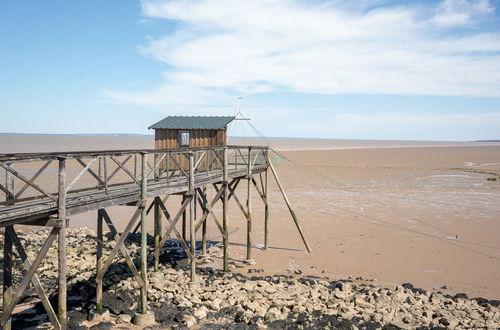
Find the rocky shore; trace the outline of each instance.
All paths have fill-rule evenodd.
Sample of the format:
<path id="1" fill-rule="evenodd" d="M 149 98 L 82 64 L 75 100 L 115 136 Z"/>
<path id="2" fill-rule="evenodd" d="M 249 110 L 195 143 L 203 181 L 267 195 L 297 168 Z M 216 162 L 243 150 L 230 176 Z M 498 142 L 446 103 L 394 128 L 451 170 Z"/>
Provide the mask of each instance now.
<path id="1" fill-rule="evenodd" d="M 147 328 L 242 329 L 246 328 L 293 329 L 341 328 L 354 329 L 401 328 L 405 329 L 426 328 L 445 328 L 456 329 L 479 328 L 496 329 L 500 327 L 500 314 L 499 301 L 489 301 L 481 298 L 469 299 L 464 293 L 451 296 L 417 289 L 410 284 L 403 284 L 393 288 L 377 286 L 371 284 L 311 277 L 294 277 L 289 275 L 253 276 L 257 271 L 244 275 L 236 273 L 225 274 L 210 267 L 203 267 L 204 263 L 221 258 L 222 251 L 216 244 L 209 249 L 209 255 L 199 260 L 199 285 L 191 285 L 186 260 L 176 241 L 169 241 L 161 258 L 160 272 L 149 271 L 149 295 L 150 309 L 154 312 L 156 323 Z M 104 314 L 95 316 L 91 313 L 95 307 L 95 281 L 96 251 L 95 232 L 85 228 L 77 228 L 68 230 L 68 267 L 69 327 L 73 329 L 101 329 L 134 327 L 130 322 L 138 306 L 139 288 L 124 260 L 117 258 L 105 277 L 104 307 L 108 310 Z M 24 296 L 13 321 L 15 327 L 43 326 L 49 320 L 31 288 Z M 57 255 L 55 244 L 49 251 L 38 273 L 55 302 L 57 287 Z M 35 232 L 19 234 L 21 240 L 28 248 L 28 255 L 33 259 L 47 234 L 46 229 Z M 139 235 L 130 235 L 126 242 L 127 249 L 138 265 Z M 105 256 L 114 245 L 114 241 L 109 234 L 106 238 Z M 16 270 L 20 269 L 20 261 L 16 257 Z M 14 275 L 18 280 L 22 273 L 15 271 Z"/>

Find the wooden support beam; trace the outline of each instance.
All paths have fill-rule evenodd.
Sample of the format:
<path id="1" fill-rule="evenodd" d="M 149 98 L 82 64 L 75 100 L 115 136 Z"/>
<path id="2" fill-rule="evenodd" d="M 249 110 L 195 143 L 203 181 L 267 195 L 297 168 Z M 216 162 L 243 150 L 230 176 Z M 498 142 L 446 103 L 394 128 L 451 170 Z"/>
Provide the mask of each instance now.
<path id="1" fill-rule="evenodd" d="M 266 169 L 264 177 L 263 188 L 264 195 L 265 199 L 264 206 L 265 207 L 264 212 L 264 249 L 267 250 L 268 248 L 268 235 L 269 229 L 268 231 L 269 221 L 269 212 L 268 191 L 268 170 Z"/>
<path id="2" fill-rule="evenodd" d="M 267 160 L 272 173 L 278 186 L 286 204 L 293 219 L 299 233 L 306 248 L 307 252 L 311 253 L 312 251 L 310 248 L 304 235 L 302 229 L 300 225 L 297 217 L 285 192 L 275 169 L 272 163 L 269 158 Z"/>
<path id="3" fill-rule="evenodd" d="M 189 194 L 191 195 L 189 207 L 190 207 L 189 217 L 190 239 L 190 250 L 192 257 L 190 261 L 190 270 L 191 284 L 195 284 L 199 282 L 196 275 L 196 260 L 195 256 L 196 250 L 195 220 L 195 195 L 196 197 L 195 188 L 195 178 L 194 174 L 195 168 L 194 157 L 194 153 L 190 152 L 189 155 L 189 180 L 188 184 Z"/>
<path id="4" fill-rule="evenodd" d="M 14 309 L 19 300 L 26 289 L 32 278 L 39 266 L 42 260 L 45 256 L 48 250 L 58 235 L 59 228 L 54 227 L 43 245 L 39 251 L 37 256 L 26 273 L 24 277 L 14 293 L 10 297 L 10 302 L 3 306 L 3 312 L 2 316 L 0 320 L 0 326 L 4 329 L 7 324 Z M 9 245 L 12 246 L 12 242 L 10 241 Z M 5 287 L 8 289 L 8 286 Z"/>
<path id="5" fill-rule="evenodd" d="M 217 191 L 215 196 L 210 204 L 210 205 L 212 208 L 221 197 L 223 192 L 224 192 L 224 189 L 222 189 L 216 188 Z M 204 212 L 202 216 L 198 221 L 196 224 L 195 229 L 195 231 L 198 231 L 200 226 L 204 223 L 205 223 L 207 216 L 208 218 L 209 212 Z"/>
<path id="6" fill-rule="evenodd" d="M 263 181 L 262 177 L 262 173 L 259 173 L 261 186 L 262 186 L 262 190 L 259 186 L 256 180 L 252 176 L 252 180 L 253 184 L 261 198 L 264 204 L 264 250 L 268 249 L 267 248 L 268 236 L 268 220 L 269 212 L 268 208 L 267 191 L 267 170 L 266 170 L 265 174 L 265 178 Z"/>
<path id="7" fill-rule="evenodd" d="M 103 214 L 98 209 L 97 216 L 97 239 L 96 256 L 97 260 L 96 261 L 97 274 L 102 267 L 103 257 Z M 101 278 L 99 279 L 96 273 L 96 310 L 99 314 L 103 312 L 103 279 Z"/>
<path id="8" fill-rule="evenodd" d="M 31 281 L 36 290 L 41 301 L 47 313 L 52 324 L 56 330 L 61 329 L 61 325 L 53 308 L 42 286 L 41 282 L 35 272 L 33 276 Z M 31 266 L 31 262 L 28 257 L 19 239 L 12 226 L 6 227 L 6 232 L 10 239 L 14 244 L 23 263 L 25 270 L 28 271 Z"/>
<path id="9" fill-rule="evenodd" d="M 141 245 L 140 249 L 141 269 L 141 275 L 143 283 L 141 290 L 141 314 L 146 314 L 148 309 L 147 302 L 147 221 L 147 211 L 145 207 L 147 200 L 147 154 L 141 152 L 141 158 L 142 162 L 141 167 L 141 172 L 142 176 L 141 181 L 141 198 L 143 206 L 141 214 Z"/>
<path id="10" fill-rule="evenodd" d="M 66 329 L 67 319 L 67 250 L 66 229 L 67 225 L 66 206 L 67 181 L 66 172 L 66 158 L 59 158 L 58 199 L 57 203 L 58 207 L 58 219 L 61 221 L 58 229 L 58 317 L 62 329 Z"/>
<path id="11" fill-rule="evenodd" d="M 228 203 L 229 193 L 228 170 L 229 172 L 228 165 L 228 152 L 227 148 L 224 148 L 223 155 L 223 180 L 222 182 L 223 186 L 222 191 L 223 189 L 223 230 L 228 234 Z M 224 234 L 223 239 L 223 272 L 229 272 L 229 268 L 228 249 L 229 243 L 228 245 L 229 236 Z"/>
<path id="12" fill-rule="evenodd" d="M 246 214 L 247 224 L 247 247 L 246 262 L 250 264 L 254 263 L 252 256 L 252 196 L 251 191 L 252 181 L 251 152 L 252 150 L 250 146 L 248 149 L 247 168 L 247 200 L 246 204 L 247 210 Z"/>
<path id="13" fill-rule="evenodd" d="M 203 220 L 202 229 L 202 255 L 205 256 L 207 255 L 207 222 Z M 206 186 L 203 186 L 201 193 L 205 198 L 205 202 L 199 204 L 203 212 L 203 216 L 208 213 L 208 211 L 206 205 L 209 202 L 206 202 Z M 195 230 L 196 232 L 196 227 Z"/>
<path id="14" fill-rule="evenodd" d="M 13 272 L 13 258 L 12 249 L 13 245 L 12 241 L 7 232 L 8 228 L 13 228 L 10 226 L 5 228 L 4 234 L 3 259 L 3 309 L 2 320 L 6 320 L 0 324 L 6 330 L 12 329 L 11 324 L 10 313 L 8 316 L 6 313 L 6 308 L 11 304 L 12 300 L 13 289 L 12 284 Z"/>
<path id="15" fill-rule="evenodd" d="M 206 195 L 202 192 L 200 188 L 197 188 L 198 194 L 198 198 L 201 204 L 203 203 L 206 209 L 207 214 L 211 215 L 219 230 L 223 237 L 227 236 L 227 232 L 223 229 L 223 227 L 220 223 L 211 206 L 208 202 L 206 198 Z"/>
<path id="16" fill-rule="evenodd" d="M 187 213 L 185 208 L 182 214 L 182 237 L 185 242 L 187 239 Z M 181 205 L 183 205 L 187 199 L 186 194 L 183 194 L 182 197 Z"/>
<path id="17" fill-rule="evenodd" d="M 120 249 L 120 246 L 123 245 L 125 240 L 139 218 L 141 214 L 143 209 L 145 209 L 145 206 L 141 205 L 136 210 L 134 214 L 129 221 L 122 234 L 105 261 L 102 265 L 98 270 L 96 277 L 96 281 L 102 280 L 107 270 Z"/>
<path id="18" fill-rule="evenodd" d="M 162 247 L 160 245 L 161 240 L 162 222 L 162 216 L 160 207 L 157 201 L 160 197 L 155 197 L 154 204 L 154 271 L 158 271 L 159 269 L 159 259 Z"/>
<path id="19" fill-rule="evenodd" d="M 170 236 L 170 235 L 173 230 L 179 242 L 183 248 L 189 259 L 195 257 L 191 253 L 185 241 L 180 233 L 177 229 L 176 225 L 182 214 L 188 206 L 190 202 L 190 197 L 187 197 L 186 201 L 182 205 L 180 209 L 176 215 L 172 220 L 164 204 L 160 202 L 160 207 L 165 216 L 166 219 L 170 224 L 166 231 L 162 236 L 162 239 L 159 245 L 163 246 Z"/>
<path id="20" fill-rule="evenodd" d="M 143 280 L 133 261 L 124 244 L 120 246 L 120 250 L 128 266 L 135 278 L 139 285 L 142 287 L 144 284 Z M 116 242 L 120 240 L 121 234 L 120 236 L 118 232 L 111 219 L 109 215 L 105 209 L 102 209 L 98 211 L 103 217 L 108 227 Z"/>

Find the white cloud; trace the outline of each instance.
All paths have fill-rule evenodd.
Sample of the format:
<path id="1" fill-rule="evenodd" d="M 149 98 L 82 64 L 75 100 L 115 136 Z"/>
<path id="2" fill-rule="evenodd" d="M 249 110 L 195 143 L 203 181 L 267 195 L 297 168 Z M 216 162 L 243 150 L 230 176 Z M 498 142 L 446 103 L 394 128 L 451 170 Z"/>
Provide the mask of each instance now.
<path id="1" fill-rule="evenodd" d="M 284 91 L 296 93 L 430 95 L 500 96 L 500 34 L 498 30 L 486 31 L 476 28 L 482 21 L 490 18 L 495 8 L 486 0 L 445 0 L 441 2 L 403 3 L 397 6 L 385 5 L 385 1 L 335 1 L 275 0 L 234 0 L 230 1 L 208 0 L 141 0 L 144 19 L 166 19 L 177 23 L 175 33 L 148 40 L 147 44 L 138 48 L 141 53 L 168 64 L 170 68 L 164 74 L 164 83 L 153 90 L 141 91 L 109 90 L 103 93 L 109 101 L 163 108 L 187 109 L 192 106 L 231 104 L 236 95 L 246 95 L 272 91 Z"/>
<path id="2" fill-rule="evenodd" d="M 477 17 L 488 14 L 494 11 L 494 9 L 491 5 L 488 0 L 475 0 L 471 1 L 463 0 L 445 0 L 439 5 L 437 15 L 431 20 L 438 25 L 451 26 L 468 24 Z"/>

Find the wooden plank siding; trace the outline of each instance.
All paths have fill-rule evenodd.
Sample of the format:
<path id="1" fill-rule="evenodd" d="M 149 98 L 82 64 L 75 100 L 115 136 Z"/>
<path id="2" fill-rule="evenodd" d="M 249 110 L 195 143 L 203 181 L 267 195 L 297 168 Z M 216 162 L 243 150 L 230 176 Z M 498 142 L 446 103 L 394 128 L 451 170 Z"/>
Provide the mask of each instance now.
<path id="1" fill-rule="evenodd" d="M 214 130 L 202 130 L 170 129 L 155 129 L 155 149 L 175 149 L 179 148 L 179 131 L 186 131 L 190 132 L 190 143 L 189 147 L 221 146 L 226 145 L 226 129 Z M 212 155 L 206 155 L 206 157 L 198 167 L 199 170 L 206 170 L 211 168 L 214 160 Z M 180 165 L 185 169 L 188 164 L 188 159 L 181 155 L 173 156 Z M 169 170 L 178 170 L 178 166 L 171 160 L 169 162 Z M 161 167 L 165 170 L 167 167 L 167 161 L 164 160 Z"/>
<path id="2" fill-rule="evenodd" d="M 179 148 L 179 143 L 178 139 L 180 131 L 190 131 L 190 143 L 189 147 L 197 147 L 218 146 L 222 146 L 226 144 L 226 129 L 216 130 L 195 130 L 159 129 L 155 129 L 155 149 L 174 149 Z"/>

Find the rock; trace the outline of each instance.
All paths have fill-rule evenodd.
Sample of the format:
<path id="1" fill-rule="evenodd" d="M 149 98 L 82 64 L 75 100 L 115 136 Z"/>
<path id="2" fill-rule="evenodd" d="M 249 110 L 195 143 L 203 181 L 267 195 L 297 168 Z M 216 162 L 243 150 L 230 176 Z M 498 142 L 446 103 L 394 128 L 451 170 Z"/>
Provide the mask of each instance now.
<path id="1" fill-rule="evenodd" d="M 139 313 L 135 313 L 133 320 L 133 324 L 137 325 L 138 326 L 144 326 L 151 325 L 155 323 L 155 317 L 153 312 L 151 311 L 150 311 L 145 314 Z"/>
<path id="2" fill-rule="evenodd" d="M 219 310 L 222 302 L 222 299 L 218 298 L 216 298 L 211 302 L 210 307 L 214 310 Z"/>
<path id="3" fill-rule="evenodd" d="M 242 289 L 246 290 L 247 291 L 251 291 L 255 289 L 256 285 L 257 284 L 253 281 L 245 281 L 245 282 L 242 287 Z"/>
<path id="4" fill-rule="evenodd" d="M 208 309 L 204 306 L 195 309 L 194 314 L 195 317 L 201 320 L 202 319 L 206 318 L 208 313 Z"/>
<path id="5" fill-rule="evenodd" d="M 102 322 L 106 322 L 110 320 L 110 313 L 108 309 L 103 309 L 102 313 L 99 313 L 95 310 L 91 310 L 89 313 L 89 321 L 94 322 L 98 322 L 98 323 Z"/>
<path id="6" fill-rule="evenodd" d="M 126 314 L 120 314 L 117 318 L 117 323 L 119 324 L 130 323 L 132 321 L 132 317 L 130 315 Z"/>
<path id="7" fill-rule="evenodd" d="M 188 312 L 184 312 L 182 318 L 182 323 L 186 325 L 186 327 L 190 328 L 196 325 L 197 321 L 195 317 Z"/>

